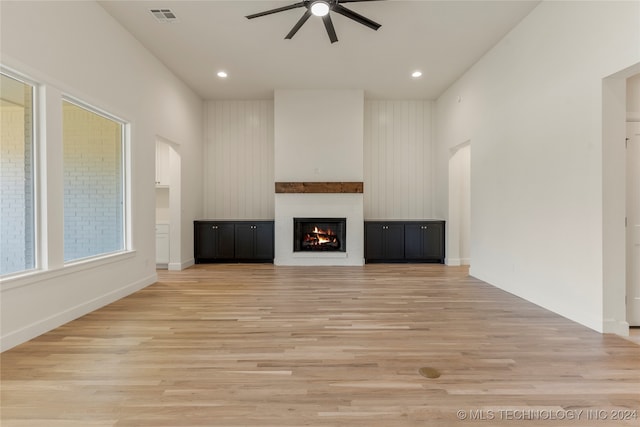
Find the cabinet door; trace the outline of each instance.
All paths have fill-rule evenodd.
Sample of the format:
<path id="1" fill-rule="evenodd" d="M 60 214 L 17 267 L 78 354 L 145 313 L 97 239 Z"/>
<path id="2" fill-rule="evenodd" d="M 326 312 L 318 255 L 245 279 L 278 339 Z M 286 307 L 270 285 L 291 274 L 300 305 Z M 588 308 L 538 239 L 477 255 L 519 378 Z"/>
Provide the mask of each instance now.
<path id="1" fill-rule="evenodd" d="M 194 232 L 195 247 L 194 248 L 196 260 L 201 259 L 232 259 L 234 256 L 234 229 L 232 224 L 209 222 L 196 222 Z"/>
<path id="2" fill-rule="evenodd" d="M 425 222 L 421 223 L 411 223 L 405 225 L 405 255 L 408 260 L 437 261 L 443 261 L 444 257 L 444 224 L 440 222 Z"/>
<path id="3" fill-rule="evenodd" d="M 422 259 L 424 256 L 424 251 L 423 230 L 424 224 L 411 223 L 405 225 L 405 255 L 407 259 Z"/>
<path id="4" fill-rule="evenodd" d="M 156 233 L 156 264 L 169 264 L 169 234 L 165 233 Z"/>
<path id="5" fill-rule="evenodd" d="M 156 142 L 156 185 L 161 186 L 169 186 L 170 162 L 170 149 L 168 144 L 161 142 Z"/>
<path id="6" fill-rule="evenodd" d="M 255 225 L 251 224 L 237 223 L 235 225 L 235 258 L 240 259 L 253 259 L 255 250 L 255 234 L 254 229 Z"/>
<path id="7" fill-rule="evenodd" d="M 402 223 L 382 222 L 365 223 L 365 258 L 373 260 L 386 260 L 395 261 L 404 259 L 404 227 Z"/>
<path id="8" fill-rule="evenodd" d="M 214 228 L 215 224 L 207 222 L 196 222 L 194 229 L 194 242 L 195 240 L 194 250 L 196 259 L 207 258 L 211 259 L 216 257 L 217 247 L 217 230 Z"/>
<path id="9" fill-rule="evenodd" d="M 217 223 L 216 226 L 216 258 L 223 259 L 233 259 L 235 251 L 234 232 L 234 225 L 231 223 Z"/>
<path id="10" fill-rule="evenodd" d="M 402 260 L 405 256 L 405 247 L 404 224 L 387 224 L 384 229 L 385 259 L 392 260 Z"/>
<path id="11" fill-rule="evenodd" d="M 265 260 L 273 260 L 274 256 L 274 227 L 273 223 L 260 223 L 255 225 L 255 250 L 254 255 L 256 259 Z"/>
<path id="12" fill-rule="evenodd" d="M 375 260 L 383 259 L 384 257 L 383 224 L 379 223 L 365 223 L 365 258 Z"/>
<path id="13" fill-rule="evenodd" d="M 440 223 L 429 223 L 424 225 L 424 229 L 422 230 L 423 242 L 423 258 L 431 260 L 437 260 L 444 261 L 444 224 Z"/>

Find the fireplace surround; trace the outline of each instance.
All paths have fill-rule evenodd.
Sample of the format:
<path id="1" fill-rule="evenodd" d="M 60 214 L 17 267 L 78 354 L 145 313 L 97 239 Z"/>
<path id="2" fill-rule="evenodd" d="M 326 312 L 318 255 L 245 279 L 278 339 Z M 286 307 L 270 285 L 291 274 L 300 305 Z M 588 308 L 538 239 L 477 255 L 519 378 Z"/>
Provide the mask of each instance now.
<path id="1" fill-rule="evenodd" d="M 363 138 L 364 90 L 274 90 L 274 171 L 275 193 L 274 205 L 275 233 L 275 264 L 285 266 L 364 266 L 364 221 L 363 196 L 364 142 Z M 344 238 L 340 240 L 340 250 L 335 250 L 336 242 L 316 248 L 312 243 L 320 238 L 333 240 L 332 234 L 317 232 L 325 236 L 310 236 L 306 250 L 294 251 L 294 218 L 345 218 Z M 327 231 L 319 225 L 318 230 Z"/>

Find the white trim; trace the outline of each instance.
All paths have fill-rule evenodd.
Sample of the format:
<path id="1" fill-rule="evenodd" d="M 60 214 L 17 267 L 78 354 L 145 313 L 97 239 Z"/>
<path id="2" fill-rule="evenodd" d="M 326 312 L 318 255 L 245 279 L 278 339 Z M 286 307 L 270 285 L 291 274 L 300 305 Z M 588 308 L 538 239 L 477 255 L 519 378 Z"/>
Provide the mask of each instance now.
<path id="1" fill-rule="evenodd" d="M 3 277 L 11 277 L 15 275 L 29 274 L 38 271 L 43 267 L 42 222 L 42 194 L 41 175 L 43 164 L 41 152 L 43 145 L 41 135 L 41 118 L 45 116 L 41 99 L 42 89 L 41 91 L 42 84 L 25 74 L 13 69 L 0 64 L 0 74 L 17 81 L 32 88 L 31 99 L 31 160 L 32 201 L 33 216 L 32 220 L 33 246 L 33 267 L 27 270 L 23 270 L 0 276 L 0 283 Z"/>
<path id="2" fill-rule="evenodd" d="M 1 288 L 2 292 L 12 289 L 24 286 L 31 285 L 58 277 L 76 273 L 80 271 L 96 268 L 109 264 L 126 260 L 132 258 L 136 255 L 136 251 L 126 251 L 83 260 L 68 264 L 60 268 L 45 270 L 33 270 L 20 275 L 0 279 Z"/>
<path id="3" fill-rule="evenodd" d="M 129 122 L 90 104 L 80 100 L 72 96 L 62 93 L 62 100 L 63 112 L 65 102 L 85 111 L 120 125 L 120 135 L 121 139 L 120 144 L 121 153 L 120 164 L 122 171 L 120 186 L 122 193 L 122 197 L 123 211 L 121 212 L 122 230 L 122 239 L 124 247 L 118 250 L 126 251 L 132 249 L 132 228 L 131 224 L 132 218 L 131 191 L 131 143 L 131 126 Z M 74 259 L 70 263 L 74 263 L 79 260 Z M 64 152 L 64 137 L 62 141 Z M 95 256 L 100 256 L 105 254 L 98 254 Z M 64 119 L 63 121 L 63 130 L 64 128 Z M 63 161 L 63 168 L 65 167 Z"/>
<path id="4" fill-rule="evenodd" d="M 462 265 L 462 260 L 459 258 L 446 258 L 445 260 L 445 264 L 448 266 L 458 266 Z"/>
<path id="5" fill-rule="evenodd" d="M 640 112 L 627 112 L 627 116 L 626 121 L 629 122 L 640 122 Z"/>
<path id="6" fill-rule="evenodd" d="M 35 322 L 16 331 L 10 333 L 4 336 L 0 337 L 0 351 L 5 351 L 78 318 L 114 302 L 154 283 L 157 282 L 157 274 L 155 273 L 143 279 L 120 288 L 94 299 L 82 303 L 76 306 Z"/>
<path id="7" fill-rule="evenodd" d="M 192 258 L 190 260 L 184 261 L 180 263 L 169 263 L 167 267 L 168 267 L 168 270 L 173 271 L 181 271 L 195 265 L 195 260 L 196 259 Z"/>
<path id="8" fill-rule="evenodd" d="M 629 323 L 625 321 L 622 321 L 614 319 L 605 319 L 603 323 L 603 333 L 612 333 L 621 336 L 629 336 Z"/>

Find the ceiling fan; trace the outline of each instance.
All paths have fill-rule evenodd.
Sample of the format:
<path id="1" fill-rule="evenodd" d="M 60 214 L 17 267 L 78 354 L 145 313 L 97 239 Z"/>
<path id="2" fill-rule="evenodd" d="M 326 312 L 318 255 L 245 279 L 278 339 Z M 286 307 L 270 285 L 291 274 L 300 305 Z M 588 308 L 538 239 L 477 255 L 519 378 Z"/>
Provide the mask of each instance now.
<path id="1" fill-rule="evenodd" d="M 307 9 L 299 20 L 285 37 L 285 39 L 291 39 L 308 19 L 313 15 L 322 17 L 325 27 L 331 43 L 337 42 L 338 40 L 330 15 L 331 11 L 337 13 L 355 21 L 376 31 L 381 25 L 341 5 L 345 3 L 371 1 L 382 1 L 380 0 L 304 0 L 288 6 L 277 8 L 246 16 L 246 18 L 251 19 L 292 9 L 304 7 Z"/>

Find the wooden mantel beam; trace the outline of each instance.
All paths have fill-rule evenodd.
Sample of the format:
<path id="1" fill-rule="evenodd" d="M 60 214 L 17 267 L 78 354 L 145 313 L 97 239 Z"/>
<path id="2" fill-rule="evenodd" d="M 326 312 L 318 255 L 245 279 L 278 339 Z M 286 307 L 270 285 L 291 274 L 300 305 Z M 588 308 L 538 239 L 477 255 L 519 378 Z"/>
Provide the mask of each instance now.
<path id="1" fill-rule="evenodd" d="M 275 182 L 275 193 L 363 193 L 363 182 Z"/>

